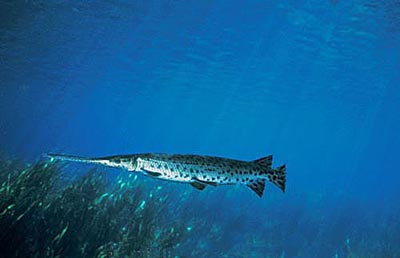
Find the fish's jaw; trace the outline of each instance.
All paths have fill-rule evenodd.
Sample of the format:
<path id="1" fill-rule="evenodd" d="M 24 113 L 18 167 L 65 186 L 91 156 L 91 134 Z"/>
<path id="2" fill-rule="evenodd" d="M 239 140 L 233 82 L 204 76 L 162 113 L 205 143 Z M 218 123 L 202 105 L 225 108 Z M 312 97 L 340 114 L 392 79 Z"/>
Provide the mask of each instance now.
<path id="1" fill-rule="evenodd" d="M 92 163 L 95 163 L 103 165 L 110 167 L 123 169 L 132 172 L 137 171 L 137 158 L 122 158 L 117 157 L 109 159 L 105 158 L 101 158 L 97 159 Z"/>

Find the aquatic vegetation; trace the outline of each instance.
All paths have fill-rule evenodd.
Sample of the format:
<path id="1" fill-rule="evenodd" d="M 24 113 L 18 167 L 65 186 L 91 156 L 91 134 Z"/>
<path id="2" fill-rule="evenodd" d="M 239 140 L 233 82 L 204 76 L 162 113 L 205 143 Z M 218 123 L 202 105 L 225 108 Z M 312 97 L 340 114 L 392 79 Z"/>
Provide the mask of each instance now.
<path id="1" fill-rule="evenodd" d="M 269 195 L 266 203 L 255 199 L 247 189 L 221 189 L 201 192 L 179 183 L 172 189 L 170 183 L 148 179 L 129 173 L 121 173 L 116 179 L 100 169 L 82 173 L 54 162 L 40 162 L 30 165 L 15 161 L 3 160 L 0 165 L 0 257 L 91 257 L 95 258 L 116 257 L 286 257 L 344 257 L 348 258 L 399 257 L 400 225 L 398 218 L 400 211 L 398 207 L 388 208 L 383 204 L 372 209 L 369 203 L 364 205 L 359 201 L 330 196 L 316 198 L 312 196 L 287 197 Z M 237 199 L 233 193 L 237 193 L 250 194 L 248 199 Z M 70 175 L 83 175 L 73 179 Z"/>
<path id="2" fill-rule="evenodd" d="M 167 207 L 168 201 L 166 197 L 161 197 L 156 189 L 149 189 L 151 194 L 145 194 L 133 178 L 116 179 L 116 183 L 107 185 L 102 172 L 98 171 L 90 171 L 81 178 L 67 183 L 61 181 L 59 164 L 42 162 L 25 167 L 17 162 L 6 161 L 1 163 L 0 177 L 1 181 L 0 198 L 0 257 L 157 257 L 164 256 L 176 247 L 188 232 L 185 228 L 175 225 L 167 227 L 163 224 L 168 216 Z M 55 188 L 64 184 L 62 189 Z"/>

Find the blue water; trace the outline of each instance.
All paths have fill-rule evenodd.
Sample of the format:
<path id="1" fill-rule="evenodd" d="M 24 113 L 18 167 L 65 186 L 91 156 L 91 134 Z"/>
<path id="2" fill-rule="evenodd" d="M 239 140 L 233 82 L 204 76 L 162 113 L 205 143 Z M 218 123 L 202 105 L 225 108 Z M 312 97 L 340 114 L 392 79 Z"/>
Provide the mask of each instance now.
<path id="1" fill-rule="evenodd" d="M 145 183 L 163 186 L 165 193 L 190 195 L 185 205 L 197 206 L 198 214 L 184 214 L 182 224 L 200 217 L 209 222 L 210 228 L 203 228 L 192 236 L 193 248 L 206 257 L 400 257 L 400 201 L 400 179 L 398 166 L 400 154 L 400 2 L 395 0 L 381 1 L 132 1 L 17 1 L 0 1 L 0 150 L 4 155 L 33 162 L 42 158 L 43 153 L 54 152 L 91 156 L 152 152 L 203 154 L 250 160 L 274 154 L 274 166 L 287 164 L 287 182 L 285 194 L 269 183 L 262 200 L 244 186 L 228 186 L 196 191 L 187 185 L 153 180 Z M 110 175 L 124 172 L 112 169 Z"/>

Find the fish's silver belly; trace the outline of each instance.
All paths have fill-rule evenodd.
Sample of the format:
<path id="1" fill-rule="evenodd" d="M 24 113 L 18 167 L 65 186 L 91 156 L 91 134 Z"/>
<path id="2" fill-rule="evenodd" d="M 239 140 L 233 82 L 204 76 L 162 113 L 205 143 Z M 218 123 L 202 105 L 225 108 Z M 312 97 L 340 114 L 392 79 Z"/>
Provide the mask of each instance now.
<path id="1" fill-rule="evenodd" d="M 139 158 L 137 161 L 138 165 L 136 170 L 144 173 L 149 172 L 157 173 L 160 175 L 156 177 L 160 179 L 169 180 L 183 182 L 193 182 L 193 175 L 189 173 L 190 169 L 188 167 L 181 164 L 178 164 L 165 161 L 155 160 L 146 160 Z"/>

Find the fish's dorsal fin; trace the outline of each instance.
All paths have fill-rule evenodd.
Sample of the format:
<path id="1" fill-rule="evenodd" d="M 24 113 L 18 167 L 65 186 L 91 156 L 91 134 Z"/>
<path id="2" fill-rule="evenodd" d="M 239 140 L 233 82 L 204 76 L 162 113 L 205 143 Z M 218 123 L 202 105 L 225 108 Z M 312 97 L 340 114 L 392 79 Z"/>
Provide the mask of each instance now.
<path id="1" fill-rule="evenodd" d="M 250 189 L 254 191 L 260 198 L 264 195 L 263 194 L 265 188 L 265 184 L 266 180 L 263 178 L 259 178 L 252 182 L 249 182 L 247 185 Z"/>
<path id="2" fill-rule="evenodd" d="M 202 190 L 206 188 L 206 185 L 201 183 L 197 181 L 192 181 L 194 182 L 190 182 L 190 185 L 195 188 L 199 190 Z"/>
<path id="3" fill-rule="evenodd" d="M 273 157 L 272 155 L 268 155 L 270 156 L 263 157 L 253 161 L 254 162 L 262 166 L 269 168 L 271 168 L 272 164 Z"/>

